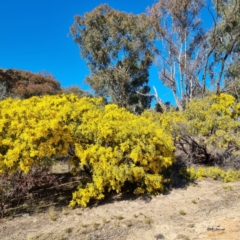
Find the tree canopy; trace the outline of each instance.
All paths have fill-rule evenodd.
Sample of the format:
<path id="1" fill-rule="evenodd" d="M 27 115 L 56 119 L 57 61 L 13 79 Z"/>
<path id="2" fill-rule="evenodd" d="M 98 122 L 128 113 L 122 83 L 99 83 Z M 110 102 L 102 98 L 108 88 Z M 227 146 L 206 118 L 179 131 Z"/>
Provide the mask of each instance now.
<path id="1" fill-rule="evenodd" d="M 226 1 L 220 0 L 214 0 L 216 12 L 219 19 L 218 25 L 215 22 L 215 31 L 218 31 L 220 40 L 221 40 L 217 46 L 215 53 L 214 59 L 217 63 L 221 62 L 221 74 L 224 75 L 224 90 L 234 95 L 238 99 L 240 100 L 240 59 L 239 55 L 240 51 L 240 0 L 230 0 Z M 220 89 L 220 82 L 219 87 Z"/>
<path id="2" fill-rule="evenodd" d="M 83 16 L 75 15 L 75 21 L 71 28 L 71 32 L 75 41 L 79 46 L 81 51 L 81 55 L 86 61 L 91 71 L 91 75 L 86 78 L 86 82 L 94 89 L 97 96 L 102 96 L 106 98 L 110 98 L 111 102 L 116 103 L 121 107 L 125 107 L 135 112 L 140 112 L 144 109 L 150 107 L 151 96 L 146 96 L 136 93 L 148 94 L 150 90 L 148 85 L 149 77 L 149 69 L 154 59 L 155 45 L 154 47 L 155 34 L 152 28 L 149 19 L 146 14 L 135 15 L 115 10 L 105 4 L 96 8 L 91 12 L 87 13 Z"/>
<path id="3" fill-rule="evenodd" d="M 163 84 L 171 89 L 177 105 L 180 110 L 195 97 L 204 97 L 210 91 L 220 94 L 221 92 L 232 91 L 235 84 L 236 76 L 236 67 L 239 57 L 239 46 L 240 32 L 239 17 L 240 13 L 239 8 L 239 0 L 214 0 L 214 10 L 211 9 L 208 1 L 202 0 L 160 0 L 149 9 L 150 16 L 159 44 L 159 53 L 157 63 L 159 70 L 159 77 Z M 213 27 L 209 29 L 203 28 L 203 20 L 201 15 L 203 10 L 212 19 Z"/>
<path id="4" fill-rule="evenodd" d="M 92 11 L 82 16 L 77 15 L 71 29 L 74 40 L 80 47 L 81 55 L 86 61 L 92 73 L 85 80 L 92 88 L 97 96 L 102 96 L 111 101 L 134 112 L 141 112 L 145 109 L 150 107 L 151 100 L 155 96 L 158 102 L 163 104 L 157 93 L 149 95 L 150 89 L 148 85 L 149 77 L 149 68 L 154 60 L 159 69 L 159 78 L 172 92 L 179 110 L 183 110 L 186 104 L 196 97 L 203 97 L 212 92 L 217 94 L 229 92 L 239 99 L 240 91 L 238 86 L 239 80 L 240 18 L 240 0 L 213 0 L 212 5 L 206 0 L 159 0 L 144 14 L 136 15 L 118 11 L 105 4 L 99 6 Z M 212 27 L 207 29 L 203 27 L 203 21 L 202 17 L 203 11 L 212 22 Z"/>

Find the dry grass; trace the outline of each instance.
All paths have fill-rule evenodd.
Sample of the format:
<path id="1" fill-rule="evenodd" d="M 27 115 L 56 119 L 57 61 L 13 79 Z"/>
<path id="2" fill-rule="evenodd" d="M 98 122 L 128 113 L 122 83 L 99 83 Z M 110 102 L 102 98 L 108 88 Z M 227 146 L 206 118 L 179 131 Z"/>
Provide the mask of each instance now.
<path id="1" fill-rule="evenodd" d="M 117 221 L 118 220 L 121 220 L 125 218 L 121 215 L 120 215 L 116 216 Z"/>
<path id="2" fill-rule="evenodd" d="M 52 206 L 51 207 L 50 206 L 48 210 L 49 218 L 51 221 L 56 221 L 57 219 L 56 215 L 55 208 L 56 207 Z"/>

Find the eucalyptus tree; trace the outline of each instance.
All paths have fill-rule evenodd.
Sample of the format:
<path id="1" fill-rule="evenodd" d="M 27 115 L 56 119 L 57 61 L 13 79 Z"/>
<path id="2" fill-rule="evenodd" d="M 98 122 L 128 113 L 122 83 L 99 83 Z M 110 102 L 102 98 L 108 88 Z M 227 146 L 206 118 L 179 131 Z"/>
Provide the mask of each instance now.
<path id="1" fill-rule="evenodd" d="M 118 11 L 105 4 L 99 6 L 92 11 L 85 14 L 83 16 L 77 15 L 71 28 L 71 32 L 74 40 L 79 46 L 82 58 L 86 60 L 86 62 L 90 69 L 91 73 L 85 80 L 92 88 L 97 96 L 102 96 L 106 98 L 110 98 L 110 102 L 117 103 L 120 107 L 124 107 L 136 112 L 140 112 L 150 107 L 152 97 L 148 95 L 150 88 L 148 85 L 149 77 L 149 69 L 154 59 L 154 54 L 156 49 L 154 45 L 155 33 L 151 26 L 151 22 L 146 14 L 142 14 L 136 15 Z"/>
<path id="2" fill-rule="evenodd" d="M 204 58 L 201 51 L 199 51 L 204 41 L 203 31 L 199 17 L 201 9 L 204 5 L 204 0 L 178 0 L 180 1 L 172 0 L 161 0 L 153 6 L 149 10 L 151 20 L 158 39 L 159 51 L 157 62 L 160 71 L 159 76 L 163 83 L 165 85 L 171 89 L 177 105 L 180 110 L 182 110 L 184 105 L 184 101 L 190 101 L 201 86 L 198 77 L 200 71 L 201 71 L 204 60 Z"/>
<path id="3" fill-rule="evenodd" d="M 209 1 L 201 0 L 160 0 L 148 10 L 154 30 L 157 35 L 159 50 L 157 62 L 159 69 L 159 78 L 166 86 L 170 88 L 174 96 L 177 105 L 180 110 L 184 108 L 186 102 L 190 102 L 195 97 L 203 97 L 209 92 L 214 92 L 218 94 L 226 90 L 227 69 L 232 59 L 238 57 L 239 41 L 240 37 L 239 20 L 239 0 L 214 0 L 215 4 L 212 10 Z M 210 20 L 211 18 L 212 26 L 209 30 L 203 27 L 203 20 L 201 15 L 204 9 Z"/>
<path id="4" fill-rule="evenodd" d="M 239 99 L 240 99 L 240 42 L 240 0 L 213 0 L 214 3 L 218 21 L 214 21 L 214 29 L 213 31 L 217 32 L 218 36 L 220 40 L 216 45 L 214 53 L 214 67 L 216 64 L 220 64 L 220 71 L 216 80 L 217 84 L 217 92 L 225 91 L 229 92 Z M 224 76 L 224 82 L 222 79 Z M 223 86 L 221 90 L 221 85 Z"/>

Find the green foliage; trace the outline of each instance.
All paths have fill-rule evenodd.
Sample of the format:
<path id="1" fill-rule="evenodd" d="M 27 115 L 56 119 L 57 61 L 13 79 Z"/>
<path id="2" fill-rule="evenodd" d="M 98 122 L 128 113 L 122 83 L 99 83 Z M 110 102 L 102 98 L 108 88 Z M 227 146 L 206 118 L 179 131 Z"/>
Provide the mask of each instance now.
<path id="1" fill-rule="evenodd" d="M 71 32 L 75 41 L 80 47 L 82 57 L 86 60 L 92 74 L 86 78 L 86 82 L 93 88 L 98 96 L 111 97 L 111 102 L 116 103 L 121 107 L 125 107 L 132 111 L 141 112 L 146 108 L 150 108 L 151 97 L 137 94 L 137 91 L 146 94 L 151 90 L 147 85 L 149 75 L 148 70 L 153 60 L 154 50 L 154 41 L 155 35 L 151 28 L 150 22 L 145 14 L 135 15 L 115 10 L 105 4 L 96 8 L 91 12 L 87 13 L 83 16 L 75 15 L 75 21 L 71 28 Z"/>
<path id="2" fill-rule="evenodd" d="M 55 96 L 33 97 L 25 100 L 7 99 L 0 102 L 0 175 L 13 174 L 19 171 L 28 174 L 33 167 L 48 166 L 53 165 L 56 158 L 68 155 L 71 148 L 71 158 L 69 155 L 69 162 L 73 167 L 72 173 L 85 172 L 89 177 L 87 182 L 82 182 L 77 191 L 73 193 L 73 199 L 70 206 L 77 204 L 84 206 L 92 199 L 102 199 L 106 191 L 114 191 L 119 192 L 125 187 L 137 194 L 146 192 L 151 193 L 162 191 L 166 180 L 163 173 L 172 163 L 174 159 L 173 154 L 174 147 L 171 135 L 165 132 L 160 125 L 153 122 L 151 115 L 146 113 L 141 116 L 136 116 L 125 109 L 113 104 L 104 106 L 103 99 L 89 98 L 85 97 L 79 98 L 73 95 L 57 95 Z"/>
<path id="3" fill-rule="evenodd" d="M 63 88 L 62 87 L 62 92 L 65 94 L 74 94 L 74 95 L 79 97 L 80 98 L 86 96 L 84 97 L 89 97 L 92 95 L 87 91 L 83 90 L 77 86 L 69 86 L 71 87 Z"/>
<path id="4" fill-rule="evenodd" d="M 225 86 L 226 92 L 232 95 L 236 98 L 239 103 L 240 101 L 240 60 L 239 53 L 238 55 L 235 59 L 229 66 L 227 70 L 227 74 L 225 80 Z M 240 48 L 240 45 L 239 46 Z"/>
<path id="5" fill-rule="evenodd" d="M 187 105 L 185 110 L 182 112 L 171 111 L 163 114 L 160 118 L 161 125 L 166 129 L 173 134 L 176 146 L 186 158 L 191 163 L 220 164 L 227 164 L 227 161 L 235 167 L 239 167 L 240 143 L 240 134 L 239 136 L 240 123 L 239 119 L 240 113 L 240 104 L 236 102 L 235 98 L 233 96 L 225 94 L 220 94 L 220 96 L 213 95 L 202 100 L 196 99 Z"/>
<path id="6" fill-rule="evenodd" d="M 239 70 L 237 70 L 239 65 L 240 36 L 240 30 L 239 32 L 240 24 L 240 0 L 213 0 L 217 17 L 217 23 L 211 31 L 211 45 L 214 49 L 214 61 L 212 67 L 220 66 L 220 70 L 216 71 L 219 76 L 218 83 L 218 89 L 217 93 L 219 93 L 220 87 L 224 87 L 224 90 L 229 92 L 229 93 L 233 94 L 239 98 L 239 90 L 237 86 L 236 81 L 239 75 Z M 224 77 L 224 81 L 220 80 L 223 75 Z M 212 76 L 216 75 L 215 73 L 211 73 Z"/>

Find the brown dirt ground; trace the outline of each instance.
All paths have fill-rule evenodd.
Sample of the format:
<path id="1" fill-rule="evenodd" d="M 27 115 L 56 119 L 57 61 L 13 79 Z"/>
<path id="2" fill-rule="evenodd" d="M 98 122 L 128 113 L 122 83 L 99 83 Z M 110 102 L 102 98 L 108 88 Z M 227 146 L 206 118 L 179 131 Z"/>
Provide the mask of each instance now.
<path id="1" fill-rule="evenodd" d="M 44 212 L 29 214 L 24 214 L 10 218 L 0 219 L 0 240 L 7 240 L 54 239 L 61 240 L 65 239 L 82 240 L 121 240 L 149 240 L 160 239 L 173 240 L 177 239 L 182 240 L 194 239 L 199 240 L 240 240 L 240 181 L 233 183 L 224 183 L 210 179 L 202 180 L 185 188 L 174 189 L 167 194 L 159 195 L 151 198 L 144 196 L 137 198 L 124 198 L 119 195 L 110 201 L 109 200 L 99 205 L 94 205 L 89 208 L 64 209 L 50 208 Z"/>

